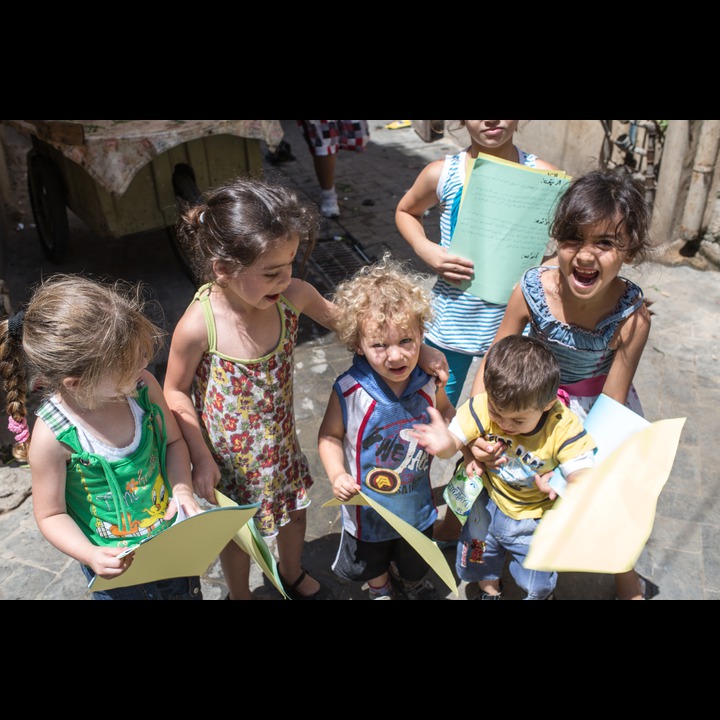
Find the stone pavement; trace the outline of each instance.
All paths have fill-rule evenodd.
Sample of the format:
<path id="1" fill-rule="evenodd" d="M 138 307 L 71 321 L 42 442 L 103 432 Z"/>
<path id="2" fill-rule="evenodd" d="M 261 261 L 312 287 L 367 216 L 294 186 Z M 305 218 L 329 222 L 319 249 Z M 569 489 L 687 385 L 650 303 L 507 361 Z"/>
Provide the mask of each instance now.
<path id="1" fill-rule="evenodd" d="M 714 446 L 720 433 L 720 383 L 717 374 L 720 298 L 720 275 L 713 270 L 699 271 L 688 265 L 672 266 L 653 264 L 637 269 L 626 268 L 624 274 L 643 287 L 654 312 L 651 335 L 636 375 L 636 385 L 648 420 L 687 417 L 673 470 L 658 500 L 656 518 L 649 541 L 636 566 L 659 587 L 658 600 L 689 599 L 720 599 L 720 472 L 705 448 Z M 42 276 L 56 271 L 83 272 L 147 281 L 158 303 L 159 319 L 169 333 L 191 298 L 192 288 L 163 233 L 145 233 L 120 239 L 102 240 L 92 237 L 83 224 L 70 213 L 73 246 L 62 265 L 50 265 L 41 254 L 22 178 L 23 138 L 15 137 L 17 155 L 10 158 L 17 177 L 15 187 L 23 214 L 21 225 L 10 233 L 6 279 L 15 308 L 25 301 L 30 287 Z M 322 236 L 354 238 L 369 257 L 379 257 L 385 249 L 426 271 L 394 228 L 394 206 L 425 164 L 457 149 L 459 142 L 449 137 L 425 144 L 412 129 L 386 130 L 387 120 L 370 120 L 371 142 L 364 154 L 340 153 L 336 179 L 342 216 L 336 221 L 327 221 Z M 330 569 L 341 530 L 338 510 L 320 507 L 332 496 L 316 450 L 317 432 L 333 379 L 349 365 L 350 354 L 314 325 L 305 324 L 302 343 L 296 349 L 295 404 L 299 435 L 314 474 L 304 563 L 309 572 L 332 588 L 337 599 L 367 599 L 366 589 L 336 579 Z M 29 471 L 6 459 L 0 467 L 0 599 L 85 599 L 84 584 L 77 563 L 54 549 L 39 534 L 32 515 Z M 313 200 L 319 198 L 311 158 L 293 121 L 282 121 L 295 161 L 265 168 L 266 177 L 290 184 Z M 558 600 L 614 598 L 613 576 L 590 573 L 562 573 L 557 586 Z M 226 591 L 218 561 L 202 576 L 205 599 L 221 599 Z M 432 475 L 439 501 L 454 462 L 435 460 Z M 256 567 L 250 576 L 257 598 L 280 597 Z M 436 587 L 447 600 L 471 598 L 473 588 L 460 584 L 457 598 L 434 576 Z M 437 209 L 432 209 L 425 220 L 431 238 L 438 238 Z M 509 576 L 506 582 L 506 597 L 520 597 Z M 166 355 L 161 354 L 153 369 L 161 378 Z M 9 443 L 9 433 L 1 427 L 0 444 Z M 475 370 L 473 366 L 462 399 L 466 397 Z M 445 551 L 451 567 L 455 553 Z"/>

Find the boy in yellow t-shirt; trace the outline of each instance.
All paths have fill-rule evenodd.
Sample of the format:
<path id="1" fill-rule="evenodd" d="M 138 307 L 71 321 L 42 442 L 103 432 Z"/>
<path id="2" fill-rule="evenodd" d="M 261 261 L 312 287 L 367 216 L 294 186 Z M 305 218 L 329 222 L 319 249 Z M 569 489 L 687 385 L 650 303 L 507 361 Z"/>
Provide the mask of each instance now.
<path id="1" fill-rule="evenodd" d="M 479 599 L 501 599 L 501 579 L 507 553 L 511 555 L 510 571 L 518 586 L 527 593 L 526 599 L 551 599 L 557 580 L 557 573 L 526 570 L 523 565 L 534 532 L 544 512 L 553 506 L 556 495 L 547 482 L 558 465 L 569 482 L 577 481 L 580 472 L 592 467 L 596 445 L 578 417 L 557 398 L 560 372 L 557 360 L 542 341 L 515 334 L 496 342 L 487 353 L 484 371 L 485 392 L 471 398 L 460 406 L 449 426 L 430 408 L 431 424 L 413 426 L 412 436 L 431 454 L 447 459 L 463 450 L 469 476 L 482 475 L 482 490 L 473 503 L 463 528 L 457 550 L 456 571 L 461 580 L 480 583 Z M 477 465 L 466 446 L 479 437 L 504 444 L 506 461 L 493 468 Z"/>

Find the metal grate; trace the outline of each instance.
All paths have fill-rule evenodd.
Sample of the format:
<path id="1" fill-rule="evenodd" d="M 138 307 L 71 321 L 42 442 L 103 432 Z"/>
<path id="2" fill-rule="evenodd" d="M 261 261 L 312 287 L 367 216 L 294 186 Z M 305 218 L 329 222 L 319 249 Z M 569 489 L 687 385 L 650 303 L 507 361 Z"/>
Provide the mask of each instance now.
<path id="1" fill-rule="evenodd" d="M 346 236 L 335 236 L 331 238 L 321 239 L 317 244 L 308 262 L 308 275 L 306 279 L 317 287 L 324 294 L 331 294 L 338 284 L 364 266 L 375 262 L 376 258 L 368 255 L 360 243 L 354 239 Z"/>
<path id="2" fill-rule="evenodd" d="M 305 268 L 304 279 L 315 287 L 319 292 L 327 297 L 331 296 L 338 284 L 364 266 L 375 262 L 375 258 L 367 254 L 359 242 L 352 238 L 344 236 L 333 236 L 335 237 L 319 239 Z M 316 339 L 326 334 L 326 330 L 302 313 L 300 318 L 298 332 L 298 342 L 301 343 Z M 303 276 L 297 267 L 297 276 Z"/>

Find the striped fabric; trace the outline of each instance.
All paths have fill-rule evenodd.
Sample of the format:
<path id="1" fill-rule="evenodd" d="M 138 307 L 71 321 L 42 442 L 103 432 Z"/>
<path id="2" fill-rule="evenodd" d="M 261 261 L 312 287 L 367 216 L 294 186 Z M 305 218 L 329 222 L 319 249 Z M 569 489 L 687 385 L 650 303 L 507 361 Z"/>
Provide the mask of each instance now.
<path id="1" fill-rule="evenodd" d="M 59 433 L 63 430 L 70 428 L 72 424 L 68 417 L 64 414 L 58 406 L 53 403 L 50 399 L 46 399 L 36 410 L 36 415 L 42 419 L 57 438 Z"/>
<path id="2" fill-rule="evenodd" d="M 438 276 L 433 289 L 433 306 L 435 318 L 425 337 L 440 347 L 462 353 L 481 356 L 485 354 L 495 335 L 503 316 L 506 306 L 487 302 L 461 290 Z M 448 249 L 456 221 L 458 209 L 465 179 L 466 151 L 453 156 L 446 156 L 445 163 L 438 185 L 438 195 L 441 211 L 440 218 L 441 246 Z M 535 167 L 537 156 L 519 150 L 520 164 L 530 167 Z"/>

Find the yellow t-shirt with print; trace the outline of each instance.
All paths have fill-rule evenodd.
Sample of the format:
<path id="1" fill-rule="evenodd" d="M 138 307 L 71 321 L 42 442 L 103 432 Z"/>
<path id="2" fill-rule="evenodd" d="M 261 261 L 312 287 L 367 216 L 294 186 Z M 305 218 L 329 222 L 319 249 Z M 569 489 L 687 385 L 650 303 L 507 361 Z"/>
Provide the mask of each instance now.
<path id="1" fill-rule="evenodd" d="M 579 417 L 558 400 L 551 409 L 544 413 L 535 429 L 530 433 L 518 435 L 508 435 L 489 418 L 486 392 L 471 398 L 460 406 L 448 429 L 466 445 L 481 437 L 493 443 L 500 440 L 505 443 L 508 463 L 497 468 L 488 468 L 483 475 L 483 483 L 491 498 L 504 513 L 514 519 L 537 518 L 553 506 L 554 500 L 538 489 L 534 482 L 534 474 L 542 475 L 585 454 L 597 450 L 596 443 L 584 428 Z M 586 459 L 572 467 L 576 470 L 592 467 L 592 459 Z"/>

